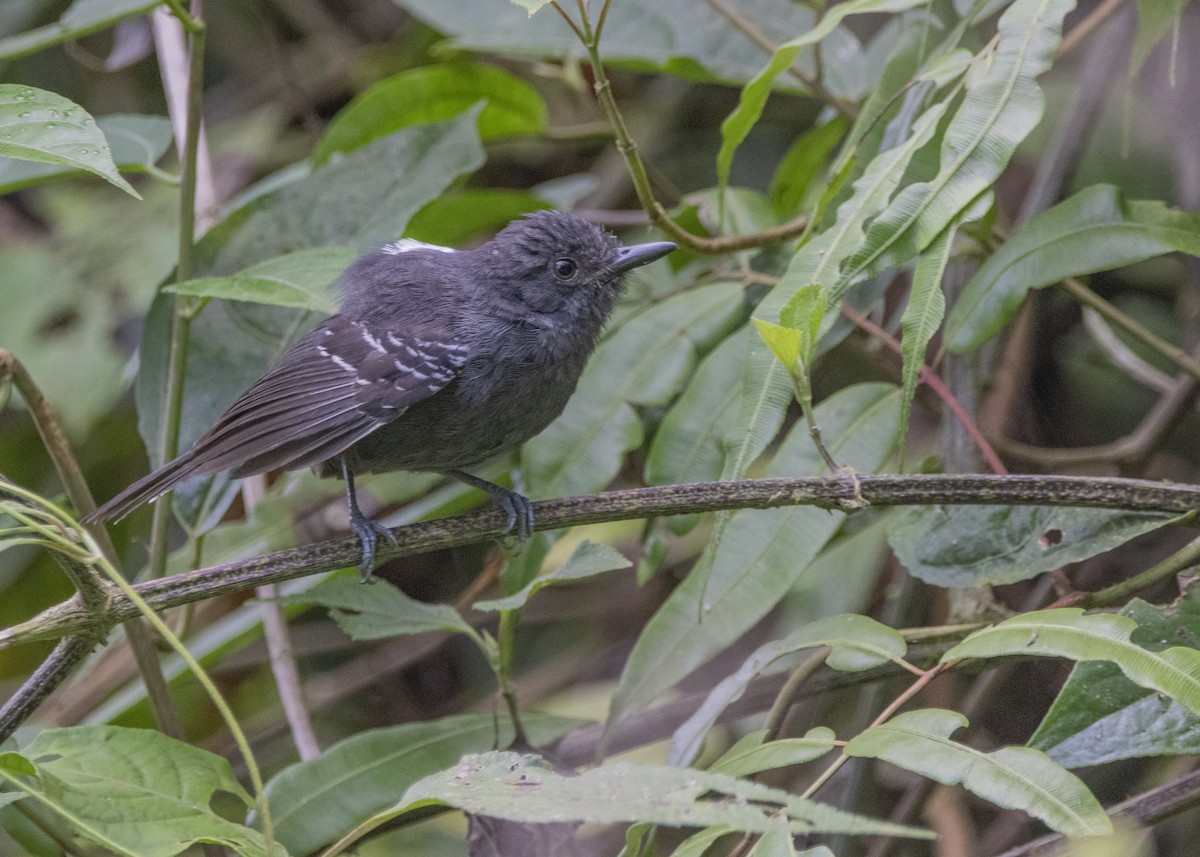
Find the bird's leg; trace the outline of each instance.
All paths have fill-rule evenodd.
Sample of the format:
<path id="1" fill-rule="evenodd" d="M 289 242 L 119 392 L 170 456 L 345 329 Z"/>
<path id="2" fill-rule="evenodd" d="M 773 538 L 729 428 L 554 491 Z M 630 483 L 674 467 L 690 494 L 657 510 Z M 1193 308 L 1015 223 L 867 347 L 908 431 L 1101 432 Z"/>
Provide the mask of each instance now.
<path id="1" fill-rule="evenodd" d="M 506 532 L 515 535 L 519 544 L 529 538 L 533 532 L 534 519 L 532 505 L 526 497 L 519 493 L 460 470 L 446 470 L 444 474 L 487 492 L 491 497 L 495 507 L 507 515 Z"/>
<path id="2" fill-rule="evenodd" d="M 389 529 L 365 516 L 361 511 L 357 502 L 353 474 L 344 458 L 341 461 L 342 476 L 345 482 L 349 516 L 349 526 L 359 539 L 362 551 L 362 555 L 359 567 L 360 571 L 360 579 L 362 583 L 373 583 L 375 579 L 372 573 L 374 567 L 375 551 L 378 539 L 381 535 L 394 545 L 398 544 L 395 537 Z"/>

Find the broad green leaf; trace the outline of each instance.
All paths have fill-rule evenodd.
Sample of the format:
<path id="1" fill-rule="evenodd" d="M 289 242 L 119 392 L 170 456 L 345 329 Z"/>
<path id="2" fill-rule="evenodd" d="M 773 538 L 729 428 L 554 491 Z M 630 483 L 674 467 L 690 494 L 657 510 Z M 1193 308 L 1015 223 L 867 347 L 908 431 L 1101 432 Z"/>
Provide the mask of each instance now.
<path id="1" fill-rule="evenodd" d="M 37 776 L 17 779 L 0 767 L 0 778 L 27 792 L 43 811 L 58 816 L 79 835 L 111 851 L 131 857 L 172 857 L 192 843 L 218 843 L 246 857 L 265 855 L 265 843 L 258 832 L 220 817 L 209 806 L 216 792 L 229 792 L 249 807 L 251 799 L 233 775 L 227 759 L 170 738 L 154 730 L 104 726 L 77 726 L 43 731 L 21 752 L 37 766 Z"/>
<path id="2" fill-rule="evenodd" d="M 660 69 L 693 80 L 742 84 L 762 70 L 763 50 L 758 43 L 735 29 L 717 9 L 689 0 L 625 0 L 612 6 L 605 22 L 601 50 L 606 65 L 627 65 L 637 70 Z M 457 48 L 521 59 L 540 58 L 559 62 L 565 57 L 583 55 L 578 40 L 557 14 L 530 15 L 516 5 L 492 0 L 392 0 L 431 27 L 450 37 Z M 823 83 L 842 97 L 858 99 L 871 85 L 860 58 L 861 49 L 857 39 L 844 27 L 836 27 L 823 41 Z M 740 0 L 737 11 L 764 31 L 766 37 L 776 44 L 814 27 L 815 17 L 810 10 L 789 0 Z M 804 84 L 789 76 L 781 76 L 775 85 L 780 91 L 805 92 Z M 800 57 L 799 67 L 809 75 L 816 71 L 810 56 Z M 569 13 L 577 14 L 574 4 Z"/>
<path id="3" fill-rule="evenodd" d="M 632 406 L 661 405 L 672 399 L 691 373 L 701 355 L 741 320 L 743 312 L 743 292 L 739 283 L 718 282 L 687 291 L 650 307 L 626 320 L 617 331 L 603 341 L 593 356 L 563 414 L 553 424 L 522 449 L 522 468 L 531 496 L 568 496 L 598 492 L 614 478 L 626 453 L 642 443 L 642 424 Z"/>
<path id="4" fill-rule="evenodd" d="M 701 361 L 683 393 L 667 413 L 655 435 L 646 460 L 645 479 L 651 486 L 717 480 L 721 475 L 724 448 L 723 439 L 735 419 L 747 337 L 751 333 L 747 330 L 730 336 Z"/>
<path id="5" fill-rule="evenodd" d="M 472 608 L 481 611 L 494 611 L 521 609 L 533 594 L 548 585 L 582 579 L 607 572 L 631 567 L 632 563 L 617 551 L 607 545 L 584 541 L 575 550 L 565 563 L 549 574 L 536 578 L 519 591 L 508 597 L 476 602 Z"/>
<path id="6" fill-rule="evenodd" d="M 907 645 L 896 631 L 865 616 L 849 614 L 819 619 L 802 627 L 786 637 L 761 646 L 746 659 L 738 670 L 718 683 L 695 712 L 673 734 L 669 762 L 676 765 L 686 765 L 699 754 L 706 736 L 724 709 L 741 697 L 748 684 L 778 660 L 799 651 L 825 646 L 832 648 L 825 662 L 835 669 L 850 671 L 870 669 L 904 656 Z"/>
<path id="7" fill-rule="evenodd" d="M 0 793 L 0 807 L 3 807 L 29 796 L 26 792 L 4 792 Z"/>
<path id="8" fill-rule="evenodd" d="M 313 165 L 322 166 L 335 152 L 349 152 L 405 127 L 436 122 L 456 116 L 482 100 L 486 102 L 478 116 L 478 131 L 481 139 L 487 140 L 505 136 L 538 134 L 545 130 L 547 119 L 546 105 L 537 91 L 519 78 L 497 67 L 474 63 L 457 62 L 410 69 L 382 80 L 363 91 L 335 116 L 312 155 Z"/>
<path id="9" fill-rule="evenodd" d="M 397 806 L 376 816 L 378 823 L 427 806 L 451 806 L 467 812 L 527 823 L 579 821 L 598 823 L 648 822 L 675 827 L 723 825 L 735 830 L 764 833 L 785 818 L 789 830 L 798 833 L 834 832 L 931 838 L 927 831 L 852 814 L 775 789 L 724 775 L 664 766 L 605 764 L 573 776 L 558 774 L 543 758 L 507 752 L 494 752 L 468 756 L 457 766 L 414 783 Z"/>
<path id="10" fill-rule="evenodd" d="M 677 848 L 671 852 L 671 857 L 703 857 L 710 847 L 721 837 L 736 833 L 735 829 L 727 826 L 720 825 L 708 828 L 690 836 L 679 844 Z"/>
<path id="11" fill-rule="evenodd" d="M 766 730 L 757 731 L 740 740 L 720 757 L 709 769 L 713 772 L 742 777 L 763 771 L 813 761 L 833 749 L 836 736 L 832 729 L 825 727 L 812 728 L 801 738 L 788 738 L 762 743 Z"/>
<path id="12" fill-rule="evenodd" d="M 804 200 L 811 192 L 834 149 L 846 134 L 850 123 L 843 117 L 837 116 L 823 124 L 816 126 L 797 137 L 779 163 L 771 182 L 769 196 L 777 216 L 786 218 L 791 216 L 801 209 Z"/>
<path id="13" fill-rule="evenodd" d="M 949 313 L 945 332 L 947 347 L 955 351 L 971 351 L 1000 331 L 1011 318 L 1030 289 L 1046 287 L 1067 278 L 1125 266 L 1176 251 L 1200 257 L 1200 215 L 1168 209 L 1161 201 L 1127 201 L 1119 189 L 1110 185 L 1093 185 L 1031 219 L 980 267 Z"/>
<path id="14" fill-rule="evenodd" d="M 829 8 L 814 28 L 800 36 L 790 39 L 779 46 L 766 67 L 749 81 L 742 91 L 738 105 L 721 126 L 722 142 L 717 158 L 717 172 L 719 185 L 723 188 L 727 184 L 734 153 L 760 118 L 775 79 L 794 62 L 801 49 L 818 43 L 833 31 L 847 15 L 877 12 L 898 12 L 924 4 L 928 0 L 849 0 Z"/>
<path id="15" fill-rule="evenodd" d="M 841 524 L 842 515 L 814 508 L 799 507 L 761 511 L 747 510 L 733 514 L 716 544 L 711 542 L 701 560 L 647 624 L 634 647 L 613 698 L 606 728 L 609 734 L 629 715 L 646 707 L 654 698 L 729 645 L 769 612 L 798 579 Z M 832 456 L 862 472 L 875 472 L 886 460 L 895 442 L 899 401 L 897 388 L 884 384 L 861 384 L 838 391 L 815 410 Z M 766 476 L 820 474 L 823 466 L 805 426 L 794 428 L 767 468 Z"/>
<path id="16" fill-rule="evenodd" d="M 550 0 L 511 0 L 517 5 L 527 10 L 530 16 L 531 16 L 550 2 Z"/>
<path id="17" fill-rule="evenodd" d="M 1200 753 L 1200 716 L 1167 697 L 1129 681 L 1116 665 L 1104 661 L 1077 664 L 1028 744 L 1047 753 L 1057 763 L 1073 768 L 1138 757 Z M 1200 638 L 1200 589 L 1194 585 L 1176 603 L 1158 607 L 1136 598 L 1119 611 L 1139 625 L 1130 638 L 1137 644 L 1152 651 L 1160 651 L 1182 641 L 1195 645 Z"/>
<path id="18" fill-rule="evenodd" d="M 900 419 L 903 435 L 907 435 L 909 416 L 925 357 L 926 348 L 939 327 L 944 316 L 945 300 L 941 287 L 941 280 L 948 262 L 956 228 L 952 226 L 945 231 L 919 258 L 914 272 L 908 301 L 901 319 L 902 377 L 903 394 Z M 904 448 L 902 435 L 900 453 L 903 457 Z"/>
<path id="19" fill-rule="evenodd" d="M 803 339 L 803 334 L 801 330 L 776 324 L 757 318 L 752 319 L 759 336 L 788 371 L 793 373 L 804 371 L 800 361 Z"/>
<path id="20" fill-rule="evenodd" d="M 0 61 L 11 59 L 38 51 L 110 27 L 122 20 L 147 13 L 159 5 L 162 0 L 76 0 L 63 13 L 57 22 L 15 35 L 0 40 Z"/>
<path id="21" fill-rule="evenodd" d="M 422 778 L 457 764 L 462 756 L 509 745 L 515 736 L 507 717 L 484 713 L 449 716 L 438 720 L 362 731 L 329 747 L 316 759 L 291 765 L 272 777 L 266 786 L 277 840 L 293 854 L 311 854 L 343 835 L 368 818 L 401 800 L 408 788 Z M 525 712 L 521 720 L 530 740 L 539 746 L 555 740 L 579 722 L 557 717 Z"/>
<path id="22" fill-rule="evenodd" d="M 122 178 L 112 157 L 107 140 L 91 115 L 73 102 L 55 93 L 22 85 L 0 83 L 0 156 L 82 170 L 93 173 L 140 200 L 140 195 Z"/>
<path id="23" fill-rule="evenodd" d="M 760 836 L 750 853 L 749 857 L 796 857 L 793 840 L 793 835 L 782 822 L 775 825 L 775 829 L 769 830 Z"/>
<path id="24" fill-rule="evenodd" d="M 962 784 L 967 790 L 1003 808 L 1021 810 L 1039 819 L 1056 831 L 1072 837 L 1108 835 L 1113 826 L 1098 801 L 1078 778 L 1052 762 L 1040 751 L 1022 747 L 1006 747 L 987 754 L 951 740 L 949 735 L 967 724 L 966 718 L 956 712 L 934 709 L 926 709 L 903 713 L 854 737 L 844 749 L 849 756 L 881 759 L 946 785 Z"/>
<path id="25" fill-rule="evenodd" d="M 622 849 L 616 857 L 643 857 L 644 853 L 643 849 L 653 841 L 654 825 L 647 823 L 638 823 L 629 826 L 626 832 L 625 843 Z"/>
<path id="26" fill-rule="evenodd" d="M 552 206 L 533 193 L 500 188 L 469 188 L 458 191 L 446 193 L 432 200 L 412 217 L 405 231 L 407 237 L 442 246 L 456 246 L 483 233 L 496 231 L 522 215 Z"/>
<path id="27" fill-rule="evenodd" d="M 199 278 L 168 287 L 167 291 L 179 294 L 306 309 L 328 315 L 336 311 L 337 301 L 332 288 L 338 277 L 355 259 L 354 251 L 346 247 L 333 246 L 305 249 L 259 262 L 232 276 Z"/>
<path id="28" fill-rule="evenodd" d="M 96 118 L 96 124 L 110 145 L 113 162 L 122 170 L 142 172 L 157 162 L 171 144 L 172 132 L 169 119 L 157 116 L 113 114 Z M 0 195 L 31 185 L 80 174 L 80 170 L 70 166 L 0 157 Z"/>
<path id="29" fill-rule="evenodd" d="M 1109 614 L 1085 614 L 1079 608 L 1058 608 L 1027 613 L 972 634 L 944 655 L 941 662 L 970 658 L 985 658 L 1009 655 L 1062 657 L 1077 661 L 1108 661 L 1114 664 L 1133 682 L 1171 697 L 1194 713 L 1200 713 L 1200 650 L 1176 646 L 1160 651 L 1149 651 L 1133 642 L 1130 635 L 1138 626 L 1128 617 Z"/>
<path id="30" fill-rule="evenodd" d="M 326 607 L 336 622 L 354 640 L 365 640 L 438 631 L 461 633 L 476 641 L 480 639 L 477 631 L 451 606 L 416 601 L 385 580 L 365 586 L 354 577 L 342 576 L 329 579 L 306 591 L 277 599 L 282 605 L 312 604 Z"/>
<path id="31" fill-rule="evenodd" d="M 929 246 L 978 196 L 991 188 L 1016 149 L 1041 119 L 1045 98 L 1035 79 L 1049 68 L 1060 41 L 1063 16 L 1074 7 L 1074 0 L 1016 0 L 1001 16 L 998 26 L 998 46 L 979 66 L 980 74 L 968 79 L 967 94 L 948 123 L 942 140 L 939 171 L 932 179 L 908 184 L 869 227 L 864 245 L 854 256 L 842 276 L 842 287 L 847 287 L 861 278 L 908 261 Z"/>
<path id="32" fill-rule="evenodd" d="M 940 507 L 909 507 L 901 510 L 890 520 L 889 541 L 899 560 L 915 576 L 936 586 L 954 587 L 1012 583 L 1103 553 L 1143 534 L 1178 520 L 1177 516 L 1095 509 L 1027 506 L 948 506 Z"/>

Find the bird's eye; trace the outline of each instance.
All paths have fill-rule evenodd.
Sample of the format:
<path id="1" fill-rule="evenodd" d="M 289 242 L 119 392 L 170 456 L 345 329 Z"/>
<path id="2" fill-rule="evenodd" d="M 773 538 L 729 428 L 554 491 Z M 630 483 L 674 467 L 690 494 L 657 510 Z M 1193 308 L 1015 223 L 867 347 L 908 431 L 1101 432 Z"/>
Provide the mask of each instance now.
<path id="1" fill-rule="evenodd" d="M 556 277 L 561 280 L 566 281 L 572 279 L 575 275 L 577 271 L 577 266 L 574 260 L 567 258 L 559 258 L 554 261 L 553 266 L 553 270 Z"/>

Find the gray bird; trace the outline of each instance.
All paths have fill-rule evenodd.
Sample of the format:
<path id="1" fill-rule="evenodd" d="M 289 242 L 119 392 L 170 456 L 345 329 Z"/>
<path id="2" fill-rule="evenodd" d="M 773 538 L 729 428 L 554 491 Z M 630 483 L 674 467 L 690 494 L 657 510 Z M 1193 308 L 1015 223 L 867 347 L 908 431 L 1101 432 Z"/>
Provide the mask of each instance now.
<path id="1" fill-rule="evenodd" d="M 490 242 L 466 252 L 403 239 L 364 256 L 344 272 L 339 283 L 344 295 L 341 311 L 318 324 L 238 399 L 188 451 L 139 480 L 84 518 L 85 522 L 120 518 L 191 476 L 230 470 L 236 478 L 273 470 L 315 467 L 322 476 L 338 475 L 345 479 L 350 525 L 362 544 L 362 579 L 370 580 L 378 537 L 393 539 L 389 531 L 360 512 L 354 490 L 354 474 L 403 470 L 439 472 L 486 491 L 507 517 L 507 531 L 525 539 L 533 530 L 532 508 L 526 497 L 463 471 L 516 447 L 540 432 L 564 410 L 622 287 L 625 272 L 665 256 L 676 246 L 664 241 L 623 247 L 614 236 L 571 214 L 543 210 L 511 223 Z"/>

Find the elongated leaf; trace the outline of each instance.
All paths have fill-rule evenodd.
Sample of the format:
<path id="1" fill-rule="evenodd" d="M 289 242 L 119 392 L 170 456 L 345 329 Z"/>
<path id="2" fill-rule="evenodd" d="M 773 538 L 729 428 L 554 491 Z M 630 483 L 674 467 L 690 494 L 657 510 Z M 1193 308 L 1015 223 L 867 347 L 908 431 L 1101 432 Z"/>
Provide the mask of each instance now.
<path id="1" fill-rule="evenodd" d="M 671 857 L 703 857 L 713 843 L 724 836 L 737 833 L 735 829 L 721 825 L 705 829 L 687 838 L 671 853 Z"/>
<path id="2" fill-rule="evenodd" d="M 1008 323 L 1028 291 L 1073 277 L 1124 266 L 1176 251 L 1200 257 L 1200 215 L 1170 210 L 1160 201 L 1127 201 L 1119 189 L 1110 185 L 1093 185 L 1031 219 L 979 269 L 952 308 L 946 323 L 946 345 L 953 351 L 971 351 L 996 334 Z"/>
<path id="3" fill-rule="evenodd" d="M 646 460 L 645 477 L 648 484 L 658 485 L 717 480 L 721 474 L 723 457 L 723 439 L 736 416 L 736 404 L 740 395 L 739 384 L 746 347 L 744 332 L 729 337 L 701 361 L 683 394 L 668 412 L 655 436 Z"/>
<path id="4" fill-rule="evenodd" d="M 405 127 L 441 121 L 460 114 L 481 100 L 486 103 L 478 115 L 478 131 L 482 140 L 521 134 L 526 135 L 542 133 L 547 123 L 546 105 L 536 91 L 521 79 L 494 66 L 461 62 L 410 69 L 376 83 L 361 93 L 334 117 L 312 156 L 314 165 L 322 165 L 336 152 L 348 152 Z"/>
<path id="5" fill-rule="evenodd" d="M 953 711 L 927 709 L 903 713 L 852 738 L 845 748 L 846 755 L 882 759 L 946 785 L 961 784 L 971 792 L 1004 808 L 1021 810 L 1041 820 L 1054 830 L 1070 836 L 1106 835 L 1112 833 L 1112 825 L 1100 804 L 1080 780 L 1052 762 L 1040 751 L 1022 747 L 1007 747 L 987 754 L 951 740 L 949 736 L 967 723 L 966 718 Z"/>
<path id="6" fill-rule="evenodd" d="M 1117 666 L 1108 662 L 1078 663 L 1028 744 L 1045 752 L 1057 763 L 1073 768 L 1138 757 L 1200 753 L 1200 716 L 1169 698 L 1129 681 Z M 1157 607 L 1136 598 L 1119 611 L 1139 624 L 1130 639 L 1151 651 L 1160 651 L 1180 642 L 1200 640 L 1200 587 L 1193 585 L 1176 603 Z"/>
<path id="7" fill-rule="evenodd" d="M 369 817 L 400 801 L 409 787 L 422 778 L 455 765 L 464 755 L 511 744 L 513 729 L 507 718 L 489 714 L 463 714 L 432 721 L 364 731 L 328 747 L 317 759 L 292 765 L 276 774 L 266 785 L 276 837 L 293 854 L 310 854 L 342 836 Z M 555 740 L 579 722 L 557 717 L 525 713 L 521 723 L 533 743 L 541 745 Z"/>
<path id="8" fill-rule="evenodd" d="M 818 43 L 828 35 L 849 15 L 878 12 L 898 12 L 924 4 L 928 0 L 849 0 L 831 7 L 814 28 L 800 36 L 790 39 L 779 46 L 766 67 L 749 81 L 742 91 L 737 108 L 721 123 L 722 144 L 717 157 L 718 184 L 723 188 L 727 184 L 734 153 L 760 118 L 775 79 L 794 62 L 801 49 Z"/>
<path id="9" fill-rule="evenodd" d="M 43 811 L 59 816 L 83 838 L 128 857 L 172 857 L 189 844 L 205 842 L 223 845 L 246 857 L 265 855 L 265 843 L 258 832 L 229 821 L 216 814 L 209 805 L 217 791 L 231 793 L 249 807 L 251 799 L 233 775 L 228 761 L 207 751 L 193 747 L 152 730 L 105 726 L 79 726 L 42 731 L 21 753 L 37 767 L 37 776 L 15 780 L 7 768 L 0 768 L 0 778 L 27 792 Z"/>
<path id="10" fill-rule="evenodd" d="M 628 660 L 612 702 L 606 728 L 609 733 L 629 715 L 649 704 L 656 696 L 730 644 L 766 614 L 802 575 L 808 565 L 840 525 L 840 515 L 813 508 L 793 508 L 763 511 L 745 511 L 732 515 L 717 544 L 711 544 L 695 569 L 671 595 L 646 626 Z M 815 411 L 832 455 L 862 472 L 874 472 L 884 463 L 895 442 L 899 401 L 896 388 L 883 384 L 865 384 L 846 388 L 823 402 Z M 816 474 L 824 467 L 803 424 L 785 440 L 767 470 L 768 475 Z"/>
<path id="11" fill-rule="evenodd" d="M 530 597 L 545 586 L 587 578 L 606 572 L 631 567 L 632 563 L 617 551 L 606 545 L 584 541 L 575 550 L 565 563 L 549 574 L 536 578 L 518 592 L 505 598 L 480 601 L 473 605 L 474 609 L 482 611 L 497 611 L 518 609 L 524 605 Z"/>
<path id="12" fill-rule="evenodd" d="M 832 647 L 826 663 L 833 668 L 851 671 L 865 670 L 904 656 L 907 645 L 896 631 L 865 616 L 845 614 L 813 621 L 783 639 L 764 644 L 749 656 L 738 670 L 718 683 L 695 712 L 674 732 L 669 760 L 669 764 L 686 765 L 699 754 L 704 739 L 723 710 L 740 697 L 749 683 L 779 659 L 799 651 L 824 646 Z"/>
<path id="13" fill-rule="evenodd" d="M 543 759 L 504 751 L 467 756 L 458 766 L 415 783 L 396 807 L 375 817 L 379 822 L 428 805 L 454 806 L 466 812 L 528 823 L 577 821 L 608 823 L 647 821 L 674 827 L 724 825 L 735 830 L 764 833 L 784 817 L 790 831 L 896 835 L 914 838 L 931 838 L 927 831 L 847 813 L 782 791 L 728 776 L 665 766 L 606 764 L 571 777 L 559 774 Z"/>
<path id="14" fill-rule="evenodd" d="M 107 141 L 91 115 L 73 102 L 55 93 L 22 85 L 0 83 L 0 156 L 82 170 L 93 173 L 140 200 L 139 195 L 120 174 L 113 160 Z"/>
<path id="15" fill-rule="evenodd" d="M 110 145 L 113 162 L 122 170 L 139 172 L 144 171 L 159 160 L 171 143 L 172 133 L 169 119 L 157 116 L 114 114 L 96 118 L 96 124 Z M 81 170 L 67 165 L 44 163 L 0 157 L 0 193 L 6 193 L 31 185 L 80 174 Z"/>
<path id="16" fill-rule="evenodd" d="M 910 507 L 899 511 L 889 524 L 889 540 L 899 559 L 912 574 L 929 583 L 945 587 L 1011 583 L 1102 553 L 1178 519 L 1174 516 L 1105 510 L 1022 506 L 955 506 L 951 507 Z"/>
<path id="17" fill-rule="evenodd" d="M 812 192 L 814 185 L 831 154 L 850 126 L 845 118 L 838 116 L 798 136 L 779 163 L 770 185 L 770 198 L 776 214 L 782 217 L 789 217 L 799 210 L 806 196 Z"/>
<path id="18" fill-rule="evenodd" d="M 160 4 L 162 0 L 76 0 L 63 13 L 57 22 L 0 40 L 0 61 L 11 59 L 41 50 L 110 27 L 122 20 L 147 13 Z"/>
<path id="19" fill-rule="evenodd" d="M 1075 6 L 1073 0 L 1016 0 L 1001 16 L 998 27 L 999 42 L 994 54 L 987 58 L 986 70 L 969 82 L 967 94 L 947 126 L 941 145 L 941 163 L 934 179 L 907 185 L 869 228 L 864 246 L 855 254 L 842 278 L 846 287 L 872 272 L 878 272 L 912 259 L 942 233 L 952 221 L 990 187 L 1007 165 L 1014 151 L 1040 121 L 1045 99 L 1035 79 L 1048 69 L 1061 37 L 1062 18 Z"/>
<path id="20" fill-rule="evenodd" d="M 909 414 L 916 390 L 927 346 L 939 328 L 945 312 L 945 299 L 941 289 L 941 280 L 949 259 L 955 228 L 951 226 L 921 255 L 914 272 L 908 301 L 901 319 L 902 339 L 902 384 L 903 394 L 900 419 L 903 433 L 907 435 Z M 903 455 L 903 437 L 901 443 L 901 455 Z"/>
<path id="21" fill-rule="evenodd" d="M 304 592 L 278 599 L 281 604 L 313 604 L 327 607 L 338 625 L 354 640 L 365 640 L 438 631 L 462 633 L 475 640 L 480 639 L 477 631 L 450 605 L 417 602 L 387 581 L 378 581 L 371 585 L 364 585 L 354 578 L 345 576 L 330 579 Z"/>
<path id="22" fill-rule="evenodd" d="M 816 727 L 809 730 L 804 737 L 783 739 L 762 744 L 765 730 L 754 732 L 739 741 L 708 769 L 715 773 L 722 773 L 734 776 L 742 776 L 786 766 L 806 763 L 816 759 L 833 749 L 836 734 L 828 727 Z"/>
<path id="23" fill-rule="evenodd" d="M 1079 608 L 1058 608 L 1027 613 L 974 633 L 944 655 L 943 662 L 965 658 L 982 658 L 1009 655 L 1038 655 L 1068 658 L 1077 661 L 1108 661 L 1120 668 L 1127 678 L 1139 685 L 1165 694 L 1195 713 L 1200 713 L 1200 651 L 1178 646 L 1152 652 L 1132 642 L 1131 633 L 1138 627 L 1133 620 L 1125 616 L 1106 614 L 1085 615 Z"/>
<path id="24" fill-rule="evenodd" d="M 333 246 L 301 250 L 258 263 L 233 276 L 200 278 L 168 287 L 168 291 L 180 294 L 307 309 L 328 315 L 336 311 L 337 301 L 333 285 L 341 273 L 355 258 L 355 252 L 347 247 Z"/>

